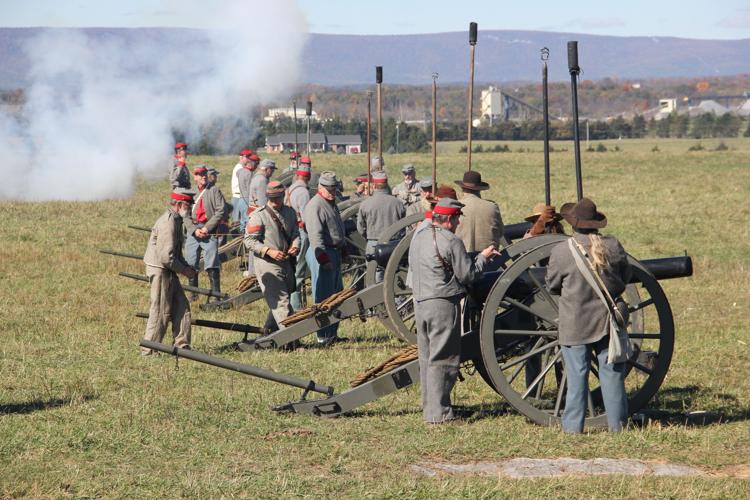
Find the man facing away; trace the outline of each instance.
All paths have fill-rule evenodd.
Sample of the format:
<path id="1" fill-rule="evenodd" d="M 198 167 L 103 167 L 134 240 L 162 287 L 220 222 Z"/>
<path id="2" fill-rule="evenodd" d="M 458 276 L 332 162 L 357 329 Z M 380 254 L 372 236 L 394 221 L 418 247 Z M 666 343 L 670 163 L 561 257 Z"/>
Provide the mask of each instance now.
<path id="1" fill-rule="evenodd" d="M 172 329 L 175 346 L 189 349 L 191 337 L 191 316 L 190 307 L 177 275 L 182 274 L 190 279 L 196 276 L 196 270 L 188 265 L 182 254 L 183 236 L 183 220 L 190 218 L 190 210 L 193 200 L 193 193 L 183 188 L 175 188 L 170 197 L 170 205 L 166 212 L 159 217 L 153 227 L 143 259 L 151 288 L 149 314 L 144 339 L 162 343 L 168 323 L 172 322 Z M 141 347 L 141 355 L 153 355 L 153 350 Z"/>
<path id="2" fill-rule="evenodd" d="M 305 227 L 303 217 L 304 210 L 310 199 L 309 184 L 311 176 L 310 164 L 301 163 L 296 173 L 294 182 L 290 186 L 287 191 L 284 203 L 294 211 L 296 215 L 300 241 L 299 248 L 299 253 L 300 257 L 297 259 L 295 271 L 295 288 L 290 297 L 291 305 L 295 312 L 303 308 L 304 292 L 303 288 L 307 266 L 305 255 L 309 246 L 309 240 Z"/>
<path id="3" fill-rule="evenodd" d="M 481 191 L 489 189 L 489 184 L 482 181 L 480 172 L 475 171 L 466 171 L 462 181 L 454 181 L 463 190 L 463 196 L 459 199 L 465 206 L 462 212 L 461 222 L 456 231 L 456 235 L 464 242 L 467 252 L 474 252 L 491 245 L 499 246 L 503 237 L 504 227 L 499 207 L 495 202 L 481 199 Z"/>

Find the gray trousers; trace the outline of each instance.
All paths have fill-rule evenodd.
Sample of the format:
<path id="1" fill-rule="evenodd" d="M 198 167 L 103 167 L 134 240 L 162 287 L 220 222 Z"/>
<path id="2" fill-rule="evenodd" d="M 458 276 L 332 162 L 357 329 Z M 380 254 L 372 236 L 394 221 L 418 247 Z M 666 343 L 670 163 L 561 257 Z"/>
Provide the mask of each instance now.
<path id="1" fill-rule="evenodd" d="M 144 339 L 153 341 L 162 342 L 169 322 L 172 321 L 172 330 L 175 347 L 189 347 L 191 338 L 191 316 L 190 307 L 177 275 L 169 270 L 147 266 L 147 273 L 150 283 L 150 309 Z M 151 349 L 141 348 L 142 355 L 151 354 Z"/>
<path id="2" fill-rule="evenodd" d="M 613 432 L 621 431 L 627 419 L 627 397 L 624 385 L 626 363 L 607 364 L 609 336 L 594 343 L 574 346 L 561 346 L 567 380 L 567 391 L 564 411 L 562 418 L 562 427 L 564 432 L 573 433 L 579 433 L 583 431 L 587 407 L 589 390 L 588 380 L 591 363 L 591 356 L 592 350 L 596 352 L 598 363 L 598 372 L 603 400 L 606 413 L 609 430 Z"/>
<path id="3" fill-rule="evenodd" d="M 300 250 L 298 254 L 297 262 L 295 272 L 295 290 L 291 295 L 290 300 L 293 310 L 297 311 L 302 309 L 302 299 L 303 287 L 307 271 L 307 264 L 305 256 L 309 245 L 309 239 L 305 230 L 301 228 L 299 229 L 300 239 Z"/>
<path id="4" fill-rule="evenodd" d="M 294 287 L 294 271 L 291 265 L 288 261 L 279 264 L 270 262 L 257 257 L 253 257 L 255 273 L 257 277 L 259 285 L 275 321 L 279 326 L 283 319 L 287 318 L 292 310 L 290 304 L 290 294 Z"/>
<path id="5" fill-rule="evenodd" d="M 460 360 L 461 329 L 460 296 L 448 298 L 436 298 L 415 302 L 415 309 L 423 412 L 424 420 L 430 423 L 440 423 L 455 418 L 451 404 L 450 395 L 457 378 Z"/>

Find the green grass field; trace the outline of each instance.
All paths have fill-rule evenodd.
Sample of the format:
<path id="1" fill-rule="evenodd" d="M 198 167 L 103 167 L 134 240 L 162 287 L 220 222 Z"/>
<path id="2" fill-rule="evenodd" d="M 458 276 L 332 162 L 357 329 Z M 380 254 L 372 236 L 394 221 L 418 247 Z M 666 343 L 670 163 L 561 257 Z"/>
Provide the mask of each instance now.
<path id="1" fill-rule="evenodd" d="M 688 253 L 694 258 L 695 277 L 664 282 L 676 323 L 676 344 L 671 370 L 651 408 L 663 411 L 665 418 L 618 435 L 596 432 L 571 437 L 527 422 L 475 375 L 457 385 L 453 401 L 475 411 L 468 423 L 429 428 L 422 423 L 418 388 L 408 389 L 370 404 L 351 416 L 332 420 L 272 413 L 268 406 L 300 397 L 299 390 L 169 356 L 141 358 L 136 347 L 146 325 L 133 314 L 148 309 L 147 286 L 117 276 L 118 271 L 144 273 L 141 262 L 98 254 L 100 247 L 142 254 L 147 234 L 126 228 L 130 224 L 150 226 L 166 207 L 168 182 L 140 180 L 131 198 L 87 203 L 0 203 L 11 221 L 0 246 L 0 299 L 3 311 L 0 374 L 0 493 L 6 497 L 262 497 L 295 496 L 372 497 L 750 497 L 750 332 L 750 290 L 747 258 L 750 254 L 750 140 L 725 140 L 729 151 L 712 151 L 720 141 L 702 141 L 705 151 L 687 152 L 694 140 L 605 141 L 607 153 L 583 153 L 584 190 L 610 218 L 607 231 L 618 236 L 627 250 L 640 259 Z M 374 320 L 345 322 L 340 332 L 356 341 L 331 348 L 278 352 L 239 353 L 221 349 L 239 336 L 195 327 L 192 333 L 194 349 L 331 384 L 341 391 L 355 375 L 401 348 L 396 340 L 382 340 L 387 331 Z M 700 467 L 711 475 L 689 478 L 610 476 L 521 480 L 471 475 L 419 476 L 409 466 L 426 461 L 464 462 L 497 460 L 515 457 L 629 458 L 682 463 Z M 493 187 L 486 196 L 499 202 L 506 223 L 519 222 L 543 196 L 541 143 L 509 143 L 511 153 L 474 153 L 474 166 Z M 552 155 L 553 202 L 559 205 L 575 197 L 572 144 L 564 143 Z M 314 169 L 335 169 L 350 189 L 352 178 L 366 168 L 364 157 L 314 156 Z M 439 181 L 460 179 L 466 163 L 457 143 L 439 145 Z M 194 316 L 259 324 L 267 311 L 258 303 L 245 309 L 208 315 L 194 310 Z M 414 162 L 420 176 L 428 175 L 431 155 L 387 155 L 388 171 L 396 176 L 402 163 Z M 227 194 L 234 157 L 191 158 L 189 163 L 207 162 L 221 169 L 220 185 Z M 686 422 L 683 413 L 701 410 L 718 413 L 721 421 L 706 424 Z M 227 291 L 241 279 L 234 263 L 222 272 Z"/>

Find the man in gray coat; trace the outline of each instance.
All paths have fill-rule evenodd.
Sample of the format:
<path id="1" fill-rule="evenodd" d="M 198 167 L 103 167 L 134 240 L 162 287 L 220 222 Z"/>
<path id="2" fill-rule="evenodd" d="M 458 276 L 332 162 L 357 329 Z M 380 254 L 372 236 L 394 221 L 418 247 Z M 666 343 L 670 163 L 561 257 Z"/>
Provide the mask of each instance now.
<path id="1" fill-rule="evenodd" d="M 242 167 L 237 173 L 237 181 L 239 193 L 238 206 L 239 219 L 240 223 L 240 228 L 243 233 L 248 219 L 248 209 L 251 205 L 250 187 L 255 173 L 258 162 L 258 158 L 256 154 L 251 153 L 247 158 Z"/>
<path id="2" fill-rule="evenodd" d="M 420 195 L 419 190 L 419 184 L 416 178 L 416 172 L 415 167 L 411 164 L 406 164 L 402 167 L 401 171 L 403 175 L 404 181 L 396 185 L 392 190 L 392 194 L 400 200 L 407 208 L 419 202 Z"/>
<path id="3" fill-rule="evenodd" d="M 175 143 L 175 152 L 173 164 L 170 174 L 170 182 L 173 188 L 178 188 L 190 189 L 191 185 L 190 180 L 190 173 L 186 165 L 187 151 L 187 144 L 182 142 Z"/>
<path id="4" fill-rule="evenodd" d="M 297 259 L 295 273 L 295 289 L 290 299 L 293 310 L 297 311 L 303 308 L 304 295 L 304 284 L 307 267 L 306 259 L 304 257 L 309 245 L 309 241 L 303 220 L 303 213 L 306 206 L 310 199 L 309 183 L 311 176 L 311 170 L 309 164 L 302 163 L 296 172 L 295 180 L 290 186 L 287 191 L 284 204 L 294 210 L 297 218 L 297 225 L 299 229 L 300 240 L 300 244 L 299 248 L 300 258 Z"/>
<path id="5" fill-rule="evenodd" d="M 254 259 L 254 270 L 276 325 L 289 316 L 291 311 L 290 300 L 290 293 L 294 290 L 295 284 L 294 266 L 292 262 L 299 254 L 300 244 L 296 213 L 293 209 L 283 204 L 285 189 L 277 180 L 268 183 L 267 192 L 268 201 L 266 205 L 255 210 L 249 218 L 244 241 L 246 248 L 251 251 Z"/>
<path id="6" fill-rule="evenodd" d="M 303 219 L 309 239 L 309 247 L 305 256 L 311 274 L 312 294 L 314 303 L 319 303 L 327 298 L 343 289 L 341 268 L 342 262 L 342 252 L 345 242 L 345 227 L 339 211 L 335 203 L 335 199 L 338 183 L 334 172 L 321 172 L 317 194 L 310 199 L 303 212 Z M 317 339 L 319 343 L 328 345 L 344 339 L 337 337 L 338 323 L 320 329 L 317 333 Z"/>
<path id="7" fill-rule="evenodd" d="M 218 187 L 208 181 L 208 168 L 202 164 L 193 171 L 194 179 L 199 191 L 194 203 L 191 217 L 185 220 L 186 231 L 188 235 L 186 245 L 186 260 L 190 266 L 197 269 L 202 255 L 205 269 L 209 277 L 211 288 L 214 292 L 220 293 L 220 260 L 218 251 L 219 239 L 217 235 L 222 222 L 226 216 L 226 205 L 224 197 Z M 189 285 L 198 286 L 198 276 L 189 279 Z M 191 299 L 196 300 L 197 296 L 193 295 Z"/>
<path id="8" fill-rule="evenodd" d="M 368 197 L 360 204 L 357 219 L 357 230 L 367 241 L 366 253 L 370 254 L 374 252 L 374 248 L 386 229 L 405 216 L 405 208 L 403 203 L 393 195 L 389 194 L 389 189 L 386 172 L 378 171 L 372 174 L 373 189 L 372 195 Z M 384 272 L 381 267 L 376 272 L 376 282 L 382 281 Z M 399 239 L 403 238 L 403 232 L 395 235 L 393 239 Z"/>
<path id="9" fill-rule="evenodd" d="M 249 203 L 250 207 L 261 207 L 265 206 L 267 199 L 266 191 L 269 180 L 276 168 L 276 165 L 274 161 L 269 159 L 264 159 L 259 164 L 257 172 L 253 177 L 250 185 L 249 196 Z"/>
<path id="10" fill-rule="evenodd" d="M 168 323 L 172 321 L 172 328 L 175 346 L 183 348 L 190 348 L 191 332 L 191 315 L 189 305 L 177 275 L 182 274 L 190 279 L 196 275 L 195 269 L 189 266 L 182 255 L 183 236 L 183 218 L 189 218 L 194 193 L 183 188 L 176 188 L 171 194 L 170 207 L 154 224 L 144 256 L 144 261 L 151 288 L 149 314 L 144 339 L 162 343 Z M 141 347 L 141 355 L 153 355 L 153 350 Z"/>
<path id="11" fill-rule="evenodd" d="M 481 199 L 481 191 L 489 189 L 489 184 L 482 181 L 481 174 L 476 171 L 466 171 L 462 181 L 454 181 L 462 188 L 463 196 L 459 199 L 465 206 L 459 227 L 456 231 L 456 235 L 463 241 L 468 252 L 474 252 L 491 245 L 499 246 L 504 241 L 503 237 L 504 227 L 499 207 L 494 201 Z"/>
<path id="12" fill-rule="evenodd" d="M 425 421 L 429 423 L 443 423 L 456 418 L 451 405 L 450 394 L 457 378 L 460 359 L 461 320 L 460 303 L 466 292 L 466 286 L 479 278 L 488 260 L 498 253 L 493 245 L 486 248 L 472 260 L 468 255 L 462 242 L 454 233 L 458 224 L 463 204 L 450 198 L 442 198 L 432 211 L 432 224 L 418 230 L 412 240 L 409 251 L 409 266 L 415 306 L 423 412 Z"/>

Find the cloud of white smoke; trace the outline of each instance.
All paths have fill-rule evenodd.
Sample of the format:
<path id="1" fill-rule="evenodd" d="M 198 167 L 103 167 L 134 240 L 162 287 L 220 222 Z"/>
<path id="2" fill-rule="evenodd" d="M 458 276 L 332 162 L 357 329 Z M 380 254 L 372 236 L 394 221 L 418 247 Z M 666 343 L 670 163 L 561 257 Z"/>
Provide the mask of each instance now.
<path id="1" fill-rule="evenodd" d="M 199 128 L 217 117 L 233 116 L 245 120 L 250 106 L 289 94 L 298 81 L 301 54 L 306 38 L 306 20 L 294 0 L 202 2 L 182 0 L 179 4 L 168 1 L 163 7 L 191 9 L 205 22 L 206 30 L 145 30 L 131 31 L 50 29 L 34 39 L 25 47 L 32 64 L 30 85 L 21 114 L 0 113 L 0 171 L 4 175 L 0 188 L 0 199 L 33 200 L 90 200 L 125 197 L 132 192 L 136 176 L 165 177 L 171 164 L 172 128 L 187 132 L 188 142 L 197 136 Z"/>

